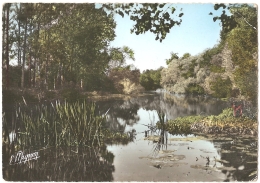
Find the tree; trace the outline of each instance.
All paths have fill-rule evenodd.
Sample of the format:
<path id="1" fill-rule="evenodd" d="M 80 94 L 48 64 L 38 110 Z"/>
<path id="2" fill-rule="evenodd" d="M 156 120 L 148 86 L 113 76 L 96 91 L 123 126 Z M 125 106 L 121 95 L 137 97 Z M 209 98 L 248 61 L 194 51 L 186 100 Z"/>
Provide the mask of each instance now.
<path id="1" fill-rule="evenodd" d="M 108 66 L 108 70 L 109 70 L 113 69 L 117 67 L 121 67 L 125 64 L 126 60 L 126 59 L 135 60 L 134 55 L 134 51 L 128 47 L 126 46 L 121 47 L 123 48 L 110 48 L 109 52 L 110 58 L 110 60 Z"/>
<path id="2" fill-rule="evenodd" d="M 143 71 L 143 72 L 140 77 L 140 83 L 145 89 L 146 90 L 155 90 L 159 88 L 161 88 L 160 82 L 161 80 L 161 72 L 163 68 L 160 68 L 156 70 L 147 70 Z"/>
<path id="3" fill-rule="evenodd" d="M 168 59 L 166 59 L 166 64 L 169 65 L 173 59 L 177 59 L 175 60 L 179 59 L 178 54 L 178 53 L 171 52 L 170 55 L 171 53 L 171 57 Z"/>
<path id="4" fill-rule="evenodd" d="M 6 15 L 7 16 L 3 16 L 4 20 L 3 28 L 5 36 L 5 56 L 2 58 L 5 58 L 6 64 L 6 75 L 5 77 L 6 81 L 6 85 L 5 83 L 6 88 L 9 88 L 9 46 L 10 48 L 9 41 L 9 20 L 10 16 L 9 18 L 9 13 L 11 5 L 12 4 L 8 3 L 4 5 L 4 15 L 6 11 Z"/>
<path id="5" fill-rule="evenodd" d="M 115 68 L 110 71 L 108 76 L 110 80 L 111 80 L 116 91 L 116 92 L 120 93 L 124 93 L 126 89 L 127 90 L 140 89 L 139 84 L 140 70 L 138 69 L 130 70 L 131 66 L 129 65 L 124 67 L 119 67 Z"/>
<path id="6" fill-rule="evenodd" d="M 189 53 L 185 53 L 182 57 L 181 59 L 185 59 L 190 57 L 192 55 Z"/>
<path id="7" fill-rule="evenodd" d="M 251 101 L 256 101 L 257 97 L 257 70 L 258 60 L 257 56 L 258 48 L 258 43 L 257 20 L 257 8 L 247 5 L 243 5 L 239 6 L 235 6 L 230 8 L 230 12 L 234 14 L 234 19 L 238 25 L 227 34 L 227 41 L 230 48 L 232 52 L 232 59 L 234 63 L 237 67 L 234 73 L 236 83 L 239 87 L 242 94 L 248 97 Z"/>
<path id="8" fill-rule="evenodd" d="M 181 17 L 183 16 L 182 9 L 180 9 L 178 16 L 174 19 L 171 15 L 177 13 L 175 7 L 173 7 L 173 4 L 160 3 L 142 3 L 144 4 L 136 3 L 131 3 L 127 4 L 102 4 L 102 8 L 107 11 L 111 11 L 117 13 L 123 17 L 126 15 L 129 15 L 131 20 L 135 22 L 134 26 L 131 30 L 131 33 L 135 33 L 136 35 L 143 34 L 148 31 L 152 32 L 152 33 L 156 34 L 155 40 L 160 40 L 161 43 L 163 39 L 165 39 L 167 34 L 173 26 L 180 25 L 182 21 Z"/>
<path id="9" fill-rule="evenodd" d="M 222 26 L 221 38 L 227 42 L 229 47 L 232 52 L 232 60 L 236 68 L 234 73 L 236 85 L 239 87 L 241 94 L 247 96 L 251 101 L 256 101 L 257 95 L 257 67 L 258 61 L 257 56 L 258 48 L 257 17 L 257 9 L 254 5 L 244 4 L 227 4 L 229 5 L 221 4 L 216 4 L 214 8 L 217 10 L 220 8 L 223 8 L 223 12 L 221 16 L 214 16 L 213 21 L 221 20 Z M 225 13 L 227 9 L 230 13 L 229 15 Z"/>
<path id="10" fill-rule="evenodd" d="M 215 81 L 211 82 L 210 85 L 211 89 L 214 91 L 213 95 L 214 97 L 223 98 L 229 97 L 231 96 L 232 88 L 232 84 L 230 78 L 224 79 L 223 80 L 220 76 L 216 78 Z"/>

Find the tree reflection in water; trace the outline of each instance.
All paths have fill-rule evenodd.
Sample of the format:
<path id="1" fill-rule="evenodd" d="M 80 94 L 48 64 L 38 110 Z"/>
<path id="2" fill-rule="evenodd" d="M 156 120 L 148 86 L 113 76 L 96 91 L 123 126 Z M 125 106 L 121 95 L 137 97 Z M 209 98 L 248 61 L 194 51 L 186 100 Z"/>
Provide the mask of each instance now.
<path id="1" fill-rule="evenodd" d="M 9 165 L 8 161 L 12 154 L 8 155 L 2 159 L 7 160 L 3 165 L 3 176 L 5 180 L 12 181 L 113 181 L 113 177 L 112 173 L 116 170 L 113 164 L 114 155 L 112 153 L 108 152 L 105 146 L 98 148 L 79 148 L 78 152 L 75 152 L 68 147 L 64 148 L 52 148 L 39 151 L 40 158 L 37 161 L 33 160 L 23 164 Z M 220 113 L 226 104 L 225 102 L 215 101 L 211 102 L 207 98 L 181 97 L 171 95 L 171 97 L 166 98 L 164 95 L 152 95 L 132 98 L 127 100 L 116 100 L 96 102 L 99 114 L 102 115 L 108 111 L 106 125 L 112 131 L 122 133 L 126 133 L 127 127 L 131 127 L 140 121 L 140 117 L 137 111 L 141 108 L 149 111 L 158 110 L 158 118 L 161 123 L 165 124 L 167 120 L 165 119 L 174 119 L 180 116 L 194 115 L 202 113 L 207 114 L 211 114 Z M 155 130 L 155 123 L 152 123 L 153 129 L 148 130 L 151 135 L 157 135 L 160 137 L 158 141 L 154 142 L 155 147 L 153 148 L 154 156 L 161 150 L 167 150 L 168 135 L 164 128 L 160 130 Z M 135 138 L 135 131 L 130 131 L 129 135 Z M 148 135 L 148 131 L 144 134 Z"/>
<path id="2" fill-rule="evenodd" d="M 225 181 L 230 181 L 234 180 L 239 181 L 249 181 L 254 179 L 257 175 L 257 155 L 258 149 L 256 145 L 257 143 L 256 139 L 252 138 L 237 138 L 233 137 L 234 140 L 230 142 L 225 142 L 217 140 L 213 141 L 214 146 L 220 150 L 218 152 L 221 157 L 221 160 L 225 160 L 225 161 L 222 166 L 228 167 L 232 167 L 236 170 L 222 170 L 222 172 L 227 175 L 225 176 L 227 177 Z"/>
<path id="3" fill-rule="evenodd" d="M 107 101 L 97 102 L 97 105 L 101 114 L 105 113 L 107 109 L 110 109 L 106 116 L 107 116 L 106 120 L 106 124 L 109 129 L 113 131 L 120 132 L 124 132 L 125 130 L 126 125 L 132 126 L 133 124 L 137 123 L 140 119 L 140 118 L 137 114 L 137 112 L 139 108 L 138 104 L 133 103 L 132 104 L 130 100 L 125 101 L 121 100 L 110 100 L 112 101 Z"/>
<path id="4" fill-rule="evenodd" d="M 200 96 L 194 96 L 176 95 L 164 93 L 160 94 L 154 94 L 149 95 L 136 97 L 124 100 L 119 100 L 99 101 L 96 103 L 99 108 L 100 114 L 104 114 L 108 109 L 110 109 L 107 115 L 107 125 L 111 130 L 124 133 L 126 126 L 132 126 L 140 121 L 140 117 L 138 114 L 138 109 L 142 108 L 148 111 L 160 111 L 164 113 L 167 117 L 167 119 L 174 119 L 177 117 L 195 115 L 206 115 L 219 114 L 225 108 L 230 105 L 226 102 L 217 100 L 213 100 L 212 98 Z"/>
<path id="5" fill-rule="evenodd" d="M 39 151 L 39 155 L 40 157 L 37 161 L 33 160 L 24 163 L 12 165 L 7 164 L 3 165 L 3 178 L 8 181 L 113 181 L 113 177 L 112 173 L 115 169 L 113 164 L 114 156 L 112 153 L 107 151 L 106 146 L 104 146 L 97 148 L 79 148 L 78 152 L 74 152 L 72 148 L 52 148 Z"/>

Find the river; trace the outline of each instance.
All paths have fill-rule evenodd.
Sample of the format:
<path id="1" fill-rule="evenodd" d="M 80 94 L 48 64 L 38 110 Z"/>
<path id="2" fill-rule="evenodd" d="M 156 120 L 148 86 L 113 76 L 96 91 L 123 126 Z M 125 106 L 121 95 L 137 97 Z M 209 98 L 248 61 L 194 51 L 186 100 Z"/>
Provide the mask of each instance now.
<path id="1" fill-rule="evenodd" d="M 230 105 L 229 103 L 204 96 L 194 96 L 176 95 L 157 93 L 150 93 L 149 95 L 130 98 L 123 100 L 117 99 L 96 102 L 99 113 L 104 114 L 107 110 L 106 125 L 111 131 L 127 133 L 132 136 L 132 141 L 125 143 L 110 143 L 98 148 L 90 148 L 86 147 L 78 149 L 68 148 L 64 147 L 43 149 L 38 150 L 40 157 L 36 160 L 32 160 L 25 163 L 10 165 L 2 171 L 6 180 L 23 181 L 160 181 L 164 182 L 169 181 L 174 182 L 183 181 L 187 182 L 194 181 L 247 181 L 251 180 L 255 177 L 257 169 L 257 139 L 249 136 L 234 137 L 221 135 L 215 136 L 202 134 L 174 135 L 153 128 L 159 120 L 158 112 L 164 113 L 165 121 L 179 117 L 191 115 L 204 115 L 219 114 L 222 110 Z M 158 141 L 158 136 L 163 136 L 164 141 Z"/>

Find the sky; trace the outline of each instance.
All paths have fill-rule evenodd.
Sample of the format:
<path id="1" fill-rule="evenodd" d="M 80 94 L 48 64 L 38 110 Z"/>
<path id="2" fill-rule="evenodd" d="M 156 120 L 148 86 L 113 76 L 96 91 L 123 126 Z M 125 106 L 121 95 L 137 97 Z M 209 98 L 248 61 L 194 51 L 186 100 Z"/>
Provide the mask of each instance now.
<path id="1" fill-rule="evenodd" d="M 127 60 L 127 64 L 132 64 L 142 71 L 149 69 L 156 69 L 162 66 L 166 68 L 166 59 L 170 58 L 171 52 L 178 53 L 179 58 L 185 53 L 189 53 L 193 56 L 198 54 L 209 48 L 211 48 L 219 42 L 220 38 L 220 31 L 221 29 L 220 22 L 213 22 L 213 16 L 208 14 L 211 12 L 215 15 L 219 15 L 221 13 L 214 10 L 214 4 L 204 4 L 200 3 L 194 4 L 172 4 L 178 10 L 182 9 L 183 14 L 181 26 L 174 26 L 167 35 L 165 40 L 161 42 L 155 40 L 156 35 L 150 32 L 140 35 L 131 34 L 130 31 L 134 23 L 130 20 L 129 16 L 123 18 L 119 15 L 114 16 L 117 24 L 115 41 L 111 42 L 111 46 L 118 47 L 127 46 L 134 50 L 135 56 L 135 61 Z"/>

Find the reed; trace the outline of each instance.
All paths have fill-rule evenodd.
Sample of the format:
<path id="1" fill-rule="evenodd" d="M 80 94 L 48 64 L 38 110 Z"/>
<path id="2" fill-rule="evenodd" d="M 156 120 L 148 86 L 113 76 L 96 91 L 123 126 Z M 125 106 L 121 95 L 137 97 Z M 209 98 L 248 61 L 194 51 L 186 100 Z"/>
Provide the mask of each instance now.
<path id="1" fill-rule="evenodd" d="M 96 115 L 96 108 L 94 103 L 90 103 L 86 101 L 80 102 L 65 102 L 61 103 L 60 100 L 50 104 L 40 104 L 30 107 L 23 105 L 19 105 L 15 112 L 14 124 L 18 124 L 19 128 L 15 129 L 16 131 L 16 138 L 10 143 L 15 143 L 15 146 L 20 148 L 36 147 L 59 146 L 88 146 L 101 145 L 103 142 L 103 137 L 102 132 L 103 128 L 103 124 L 105 120 L 105 116 L 100 116 Z M 3 123 L 6 124 L 6 119 L 3 114 Z"/>

